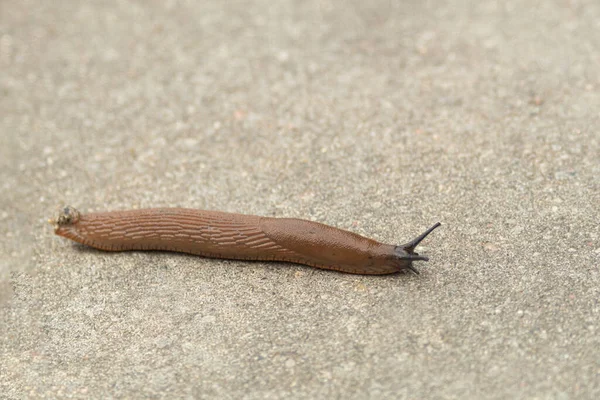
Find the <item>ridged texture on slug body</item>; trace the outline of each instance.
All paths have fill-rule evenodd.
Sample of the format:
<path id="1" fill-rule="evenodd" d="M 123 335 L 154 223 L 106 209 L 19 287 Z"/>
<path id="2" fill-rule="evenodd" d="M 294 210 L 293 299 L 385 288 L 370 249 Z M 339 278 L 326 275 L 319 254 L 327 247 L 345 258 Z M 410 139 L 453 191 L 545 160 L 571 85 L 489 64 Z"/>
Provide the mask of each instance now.
<path id="1" fill-rule="evenodd" d="M 359 274 L 386 274 L 412 268 L 412 261 L 427 259 L 414 252 L 414 248 L 438 223 L 415 241 L 403 246 L 386 245 L 350 232 L 307 220 L 284 218 L 273 218 L 212 211 L 176 208 L 166 208 L 81 214 L 72 207 L 65 207 L 55 222 L 55 233 L 94 248 L 110 251 L 141 250 L 157 250 L 181 252 L 208 257 L 247 260 L 282 261 L 303 264 L 315 267 Z"/>

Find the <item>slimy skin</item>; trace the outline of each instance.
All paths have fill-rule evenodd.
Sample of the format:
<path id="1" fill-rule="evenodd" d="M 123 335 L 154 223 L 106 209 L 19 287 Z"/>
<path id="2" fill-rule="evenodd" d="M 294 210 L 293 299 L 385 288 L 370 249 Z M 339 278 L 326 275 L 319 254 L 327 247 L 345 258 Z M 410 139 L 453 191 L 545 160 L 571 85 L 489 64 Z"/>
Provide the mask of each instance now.
<path id="1" fill-rule="evenodd" d="M 67 206 L 60 213 L 58 218 L 54 221 L 56 234 L 97 249 L 109 251 L 154 250 L 179 252 L 214 258 L 242 260 L 283 261 L 354 274 L 382 275 L 408 270 L 418 273 L 412 266 L 412 261 L 429 260 L 414 251 L 415 247 L 441 223 L 436 224 L 414 240 L 399 246 L 380 243 L 354 233 L 319 223 L 300 219 L 264 217 L 223 212 L 178 208 L 161 208 L 81 214 L 74 208 Z"/>

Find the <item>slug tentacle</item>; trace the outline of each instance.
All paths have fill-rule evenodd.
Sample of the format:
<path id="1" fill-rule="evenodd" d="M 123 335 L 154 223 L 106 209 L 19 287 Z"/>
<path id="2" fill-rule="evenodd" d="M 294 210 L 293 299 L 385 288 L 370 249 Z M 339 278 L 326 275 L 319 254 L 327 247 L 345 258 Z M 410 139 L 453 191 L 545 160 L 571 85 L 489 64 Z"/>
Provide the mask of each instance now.
<path id="1" fill-rule="evenodd" d="M 399 246 L 400 247 L 410 254 L 417 254 L 413 251 L 419 243 L 423 240 L 435 229 L 441 225 L 440 221 L 428 229 L 423 233 L 414 239 L 409 242 Z"/>

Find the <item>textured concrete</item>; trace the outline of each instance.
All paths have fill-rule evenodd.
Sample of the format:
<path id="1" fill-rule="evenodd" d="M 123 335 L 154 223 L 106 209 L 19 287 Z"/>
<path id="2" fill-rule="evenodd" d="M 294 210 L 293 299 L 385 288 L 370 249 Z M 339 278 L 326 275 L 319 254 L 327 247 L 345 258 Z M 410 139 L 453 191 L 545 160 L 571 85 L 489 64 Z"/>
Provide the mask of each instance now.
<path id="1" fill-rule="evenodd" d="M 265 1 L 5 1 L 0 2 L 0 291 L 0 397 L 14 399 L 43 397 L 56 398 L 381 398 L 600 399 L 600 3 L 596 1 Z M 384 277 L 352 276 L 293 265 L 223 261 L 163 253 L 101 253 L 55 237 L 46 221 L 64 203 L 86 211 L 158 206 L 178 206 L 317 220 L 390 243 L 405 241 L 439 219 L 443 224 L 421 248 L 432 260 L 418 265 L 422 276 L 402 274 Z"/>

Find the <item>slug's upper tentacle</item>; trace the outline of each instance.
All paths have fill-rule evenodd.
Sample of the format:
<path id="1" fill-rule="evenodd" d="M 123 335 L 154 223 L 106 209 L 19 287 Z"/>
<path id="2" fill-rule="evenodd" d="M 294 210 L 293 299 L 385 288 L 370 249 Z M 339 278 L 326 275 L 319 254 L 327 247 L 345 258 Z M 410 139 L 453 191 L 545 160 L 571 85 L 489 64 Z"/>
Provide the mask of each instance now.
<path id="1" fill-rule="evenodd" d="M 419 243 L 423 240 L 435 229 L 440 226 L 441 226 L 441 222 L 438 222 L 435 224 L 420 235 L 414 239 L 407 243 L 399 246 L 400 247 L 410 254 L 414 254 L 414 250 Z"/>

